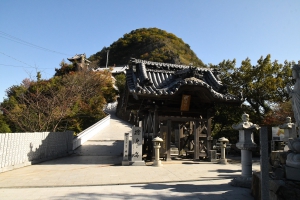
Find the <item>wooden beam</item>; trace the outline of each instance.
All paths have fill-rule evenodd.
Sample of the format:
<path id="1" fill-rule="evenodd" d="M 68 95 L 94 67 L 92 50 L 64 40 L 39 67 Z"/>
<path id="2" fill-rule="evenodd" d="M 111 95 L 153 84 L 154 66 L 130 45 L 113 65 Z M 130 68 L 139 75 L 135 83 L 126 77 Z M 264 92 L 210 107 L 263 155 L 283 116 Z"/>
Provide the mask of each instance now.
<path id="1" fill-rule="evenodd" d="M 184 122 L 193 121 L 199 121 L 200 119 L 201 118 L 189 117 L 173 116 L 159 116 L 159 120 L 161 121 L 165 121 L 169 120 L 174 121 L 180 121 Z"/>

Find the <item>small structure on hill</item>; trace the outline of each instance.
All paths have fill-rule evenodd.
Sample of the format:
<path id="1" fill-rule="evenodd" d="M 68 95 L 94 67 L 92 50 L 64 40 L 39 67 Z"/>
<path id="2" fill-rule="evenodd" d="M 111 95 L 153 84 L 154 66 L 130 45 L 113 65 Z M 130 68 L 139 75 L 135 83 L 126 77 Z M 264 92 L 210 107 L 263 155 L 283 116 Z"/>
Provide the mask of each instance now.
<path id="1" fill-rule="evenodd" d="M 193 66 L 180 65 L 146 61 L 133 58 L 130 61 L 129 67 L 126 71 L 126 84 L 125 93 L 119 101 L 119 108 L 121 112 L 130 111 L 135 124 L 142 127 L 144 140 L 144 152 L 148 157 L 152 157 L 152 139 L 157 136 L 161 137 L 163 141 L 160 153 L 164 157 L 169 160 L 171 156 L 189 156 L 195 159 L 199 159 L 199 157 L 209 157 L 209 152 L 212 148 L 211 125 L 211 121 L 215 111 L 214 109 L 215 103 L 220 103 L 236 105 L 240 105 L 243 101 L 241 97 L 237 97 L 232 95 L 227 92 L 227 87 L 221 81 L 218 76 L 219 72 L 217 70 L 208 68 L 200 68 Z"/>
<path id="2" fill-rule="evenodd" d="M 111 70 L 112 75 L 115 75 L 113 76 L 120 74 L 126 74 L 126 69 L 128 69 L 128 66 L 126 65 L 122 65 L 124 66 L 114 66 L 109 68 L 101 67 L 94 69 L 92 70 L 94 71 L 98 71 Z"/>
<path id="3" fill-rule="evenodd" d="M 72 61 L 73 66 L 74 64 L 76 68 L 76 71 L 85 70 L 83 69 L 88 69 L 89 64 L 91 63 L 90 61 L 86 59 L 86 55 L 84 54 L 77 54 L 71 58 L 67 58 L 71 63 Z"/>

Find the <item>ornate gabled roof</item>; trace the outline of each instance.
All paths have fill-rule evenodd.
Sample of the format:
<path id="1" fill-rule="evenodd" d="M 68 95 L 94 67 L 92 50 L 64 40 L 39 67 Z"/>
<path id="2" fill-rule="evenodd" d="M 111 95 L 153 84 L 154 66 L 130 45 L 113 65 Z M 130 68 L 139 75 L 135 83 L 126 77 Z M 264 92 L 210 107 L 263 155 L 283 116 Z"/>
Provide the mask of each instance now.
<path id="1" fill-rule="evenodd" d="M 188 86 L 192 86 L 197 89 L 198 88 L 205 89 L 211 94 L 212 98 L 217 101 L 228 102 L 242 102 L 241 98 L 232 95 L 227 92 L 227 88 L 221 81 L 218 76 L 219 72 L 216 70 L 209 68 L 200 68 L 193 66 L 180 65 L 174 64 L 154 62 L 131 58 L 130 65 L 126 73 L 126 77 L 128 89 L 135 99 L 144 98 L 148 98 L 162 96 L 170 96 L 174 95 L 183 87 Z"/>
<path id="2" fill-rule="evenodd" d="M 89 62 L 92 62 L 86 59 L 86 55 L 84 54 L 74 54 L 76 55 L 71 58 L 66 58 L 71 62 L 78 60 L 81 60 L 83 58 L 85 62 L 91 63 Z"/>

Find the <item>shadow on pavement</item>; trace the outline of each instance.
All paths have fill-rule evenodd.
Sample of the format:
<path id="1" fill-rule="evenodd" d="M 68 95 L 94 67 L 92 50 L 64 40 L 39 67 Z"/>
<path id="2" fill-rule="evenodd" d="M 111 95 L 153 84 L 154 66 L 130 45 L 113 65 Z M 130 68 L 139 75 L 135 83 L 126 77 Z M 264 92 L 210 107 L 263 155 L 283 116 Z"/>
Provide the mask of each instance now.
<path id="1" fill-rule="evenodd" d="M 150 183 L 152 184 L 131 185 L 129 189 L 122 191 L 115 191 L 112 193 L 103 193 L 99 194 L 95 193 L 82 193 L 78 192 L 70 194 L 63 196 L 72 199 L 86 199 L 87 197 L 90 199 L 173 199 L 199 199 L 203 200 L 210 199 L 208 200 L 225 199 L 235 199 L 252 200 L 253 198 L 250 193 L 250 189 L 233 187 L 227 183 L 217 184 L 209 184 L 205 185 L 198 181 L 199 182 L 187 183 L 172 184 L 165 183 L 156 184 Z M 60 198 L 54 198 L 58 200 Z"/>
<path id="2" fill-rule="evenodd" d="M 85 165 L 92 164 L 97 164 L 116 165 L 120 165 L 122 162 L 123 157 L 122 153 L 123 149 L 124 141 L 88 141 L 87 144 L 82 146 L 75 150 L 74 154 L 70 156 L 60 158 L 44 162 L 39 164 L 40 165 L 48 165 L 77 164 L 82 165 L 87 164 Z"/>

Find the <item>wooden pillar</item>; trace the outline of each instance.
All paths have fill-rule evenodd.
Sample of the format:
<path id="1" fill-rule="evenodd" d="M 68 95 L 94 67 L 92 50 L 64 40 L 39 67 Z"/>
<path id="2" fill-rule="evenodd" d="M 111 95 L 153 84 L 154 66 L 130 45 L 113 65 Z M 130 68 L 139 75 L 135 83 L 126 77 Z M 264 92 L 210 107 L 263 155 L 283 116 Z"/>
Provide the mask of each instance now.
<path id="1" fill-rule="evenodd" d="M 156 138 L 154 137 L 159 136 L 158 134 L 159 122 L 157 108 L 155 107 L 153 118 L 153 137 Z"/>
<path id="2" fill-rule="evenodd" d="M 212 147 L 211 143 L 212 139 L 211 134 L 211 123 L 212 117 L 209 116 L 207 120 L 207 142 L 206 146 L 207 148 L 207 152 L 210 150 L 212 150 Z"/>
<path id="3" fill-rule="evenodd" d="M 194 121 L 193 131 L 194 133 L 194 160 L 198 160 L 199 158 L 199 133 L 198 128 L 199 130 L 200 125 L 199 121 Z"/>
<path id="4" fill-rule="evenodd" d="M 183 125 L 182 127 L 179 123 L 179 148 L 178 146 L 179 152 L 179 156 L 183 155 L 183 153 L 182 149 L 183 149 L 181 140 L 184 136 L 183 137 L 184 134 L 183 133 L 184 129 L 183 131 Z"/>
<path id="5" fill-rule="evenodd" d="M 189 121 L 189 126 L 190 130 L 189 135 L 192 135 L 194 130 L 193 125 L 193 121 Z M 194 145 L 190 142 L 190 144 L 188 144 L 189 150 L 191 150 L 191 147 L 195 148 L 194 147 L 196 146 Z M 192 146 L 192 145 L 193 145 L 194 146 Z"/>
<path id="6" fill-rule="evenodd" d="M 170 155 L 170 151 L 171 135 L 171 121 L 169 118 L 167 121 L 167 139 L 166 143 L 167 141 L 166 145 L 167 151 L 167 155 L 166 159 L 169 160 L 171 159 Z"/>
<path id="7" fill-rule="evenodd" d="M 208 109 L 207 114 L 207 147 L 206 145 L 207 149 L 207 153 L 210 150 L 212 150 L 212 143 L 213 137 L 211 135 L 211 125 L 212 117 L 214 116 L 215 112 L 214 107 L 212 107 Z"/>
<path id="8" fill-rule="evenodd" d="M 143 118 L 142 125 L 144 136 L 144 137 L 148 137 L 149 136 L 148 131 L 146 128 L 146 125 L 148 116 L 147 115 Z"/>

